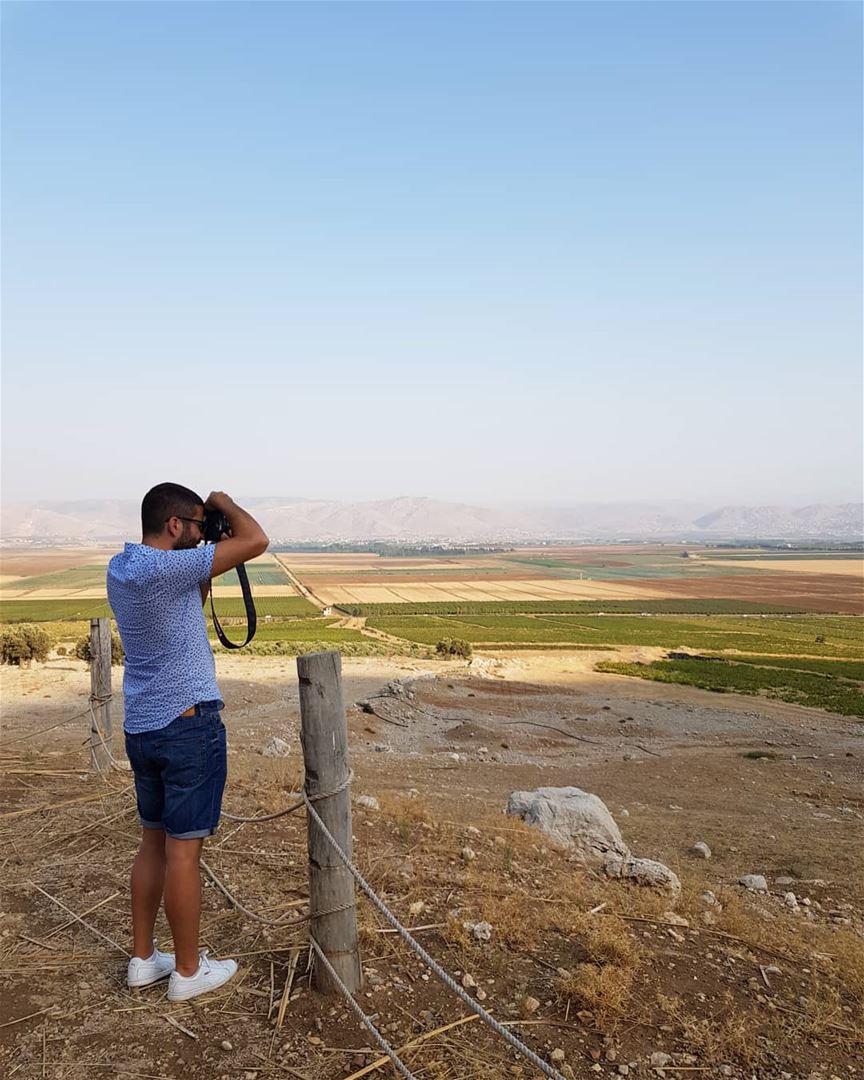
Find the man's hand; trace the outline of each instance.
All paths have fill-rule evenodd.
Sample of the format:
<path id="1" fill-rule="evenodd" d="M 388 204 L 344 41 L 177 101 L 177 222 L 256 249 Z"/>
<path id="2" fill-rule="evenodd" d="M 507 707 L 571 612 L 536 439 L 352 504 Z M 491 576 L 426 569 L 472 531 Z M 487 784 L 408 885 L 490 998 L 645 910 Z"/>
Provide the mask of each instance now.
<path id="1" fill-rule="evenodd" d="M 225 492 L 219 491 L 213 491 L 208 496 L 204 505 L 205 510 L 210 510 L 215 509 L 227 514 L 229 508 L 237 506 Z"/>
<path id="2" fill-rule="evenodd" d="M 240 564 L 263 553 L 266 549 L 269 541 L 264 531 L 255 519 L 235 503 L 224 491 L 214 491 L 208 495 L 205 505 L 205 510 L 216 510 L 224 514 L 228 520 L 230 528 L 230 534 L 215 546 L 212 576 L 216 577 Z"/>

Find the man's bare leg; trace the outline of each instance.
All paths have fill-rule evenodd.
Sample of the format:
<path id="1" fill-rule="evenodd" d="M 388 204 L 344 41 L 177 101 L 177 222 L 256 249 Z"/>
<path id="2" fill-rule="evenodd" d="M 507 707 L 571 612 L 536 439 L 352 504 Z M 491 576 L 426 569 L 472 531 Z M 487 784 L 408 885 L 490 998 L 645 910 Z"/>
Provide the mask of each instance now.
<path id="1" fill-rule="evenodd" d="M 164 890 L 165 912 L 173 934 L 176 970 L 183 976 L 191 976 L 199 969 L 199 953 L 198 949 L 201 899 L 201 885 L 199 863 L 204 838 L 180 839 L 166 836 L 165 847 L 167 869 Z"/>
<path id="2" fill-rule="evenodd" d="M 165 834 L 162 829 L 146 829 L 142 830 L 141 845 L 134 861 L 131 876 L 131 895 L 133 934 L 134 939 L 133 956 L 146 960 L 152 955 L 154 946 L 154 927 L 157 913 L 162 899 L 166 870 Z"/>

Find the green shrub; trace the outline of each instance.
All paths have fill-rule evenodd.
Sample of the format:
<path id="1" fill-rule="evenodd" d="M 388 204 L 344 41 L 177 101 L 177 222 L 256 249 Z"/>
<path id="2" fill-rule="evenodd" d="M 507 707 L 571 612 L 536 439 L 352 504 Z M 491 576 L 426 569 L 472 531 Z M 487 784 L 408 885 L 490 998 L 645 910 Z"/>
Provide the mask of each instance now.
<path id="1" fill-rule="evenodd" d="M 33 659 L 43 661 L 47 659 L 50 646 L 50 636 L 40 627 L 29 624 L 19 624 L 3 628 L 0 634 L 0 655 L 2 663 L 27 667 Z"/>
<path id="2" fill-rule="evenodd" d="M 124 653 L 120 637 L 116 632 L 112 631 L 111 640 L 111 663 L 115 666 L 122 665 L 124 661 Z M 79 659 L 87 661 L 89 663 L 91 659 L 90 640 L 89 635 L 78 640 L 75 646 L 75 656 Z"/>
<path id="3" fill-rule="evenodd" d="M 461 657 L 467 659 L 471 658 L 473 651 L 471 643 L 463 639 L 457 639 L 445 638 L 438 641 L 436 645 L 436 655 L 443 657 Z"/>

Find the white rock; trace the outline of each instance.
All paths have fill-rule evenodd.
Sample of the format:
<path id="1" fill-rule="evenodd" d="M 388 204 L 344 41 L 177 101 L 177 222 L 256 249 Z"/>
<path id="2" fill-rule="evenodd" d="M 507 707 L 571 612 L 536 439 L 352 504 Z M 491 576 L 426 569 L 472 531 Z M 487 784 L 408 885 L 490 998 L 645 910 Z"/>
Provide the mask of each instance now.
<path id="1" fill-rule="evenodd" d="M 476 988 L 477 984 L 474 978 L 470 974 L 466 973 L 463 976 L 461 981 L 463 988 L 468 989 Z"/>
<path id="2" fill-rule="evenodd" d="M 229 1040 L 225 1039 L 220 1044 L 220 1046 L 223 1051 L 229 1052 L 233 1049 L 233 1045 Z"/>
<path id="3" fill-rule="evenodd" d="M 738 880 L 738 883 L 750 891 L 761 892 L 767 892 L 767 881 L 763 875 L 751 874 L 741 876 Z"/>
<path id="4" fill-rule="evenodd" d="M 505 813 L 522 818 L 529 825 L 535 826 L 572 851 L 576 860 L 588 865 L 603 866 L 610 877 L 625 878 L 640 884 L 678 891 L 681 883 L 671 870 L 657 862 L 633 857 L 608 809 L 599 797 L 575 787 L 563 787 L 511 792 Z"/>
<path id="5" fill-rule="evenodd" d="M 278 737 L 272 737 L 261 752 L 264 756 L 275 757 L 281 757 L 289 755 L 290 751 L 289 743 Z"/>
<path id="6" fill-rule="evenodd" d="M 467 922 L 463 923 L 464 928 L 468 930 L 474 939 L 481 942 L 487 942 L 491 940 L 492 927 L 490 923 L 483 921 L 476 923 Z"/>
<path id="7" fill-rule="evenodd" d="M 689 927 L 689 923 L 686 918 L 672 911 L 665 911 L 662 916 L 662 921 L 681 927 Z"/>
<path id="8" fill-rule="evenodd" d="M 717 904 L 717 900 L 715 895 L 711 890 L 706 890 L 700 894 L 700 899 L 705 903 L 712 906 Z"/>
<path id="9" fill-rule="evenodd" d="M 487 997 L 487 993 L 483 989 L 478 987 L 475 996 L 478 1001 L 485 1001 Z"/>
<path id="10" fill-rule="evenodd" d="M 656 1051 L 651 1054 L 650 1059 L 650 1065 L 654 1068 L 663 1068 L 668 1065 L 669 1065 L 672 1060 L 671 1056 L 667 1053 Z"/>
<path id="11" fill-rule="evenodd" d="M 702 859 L 710 859 L 712 854 L 708 844 L 702 841 L 698 841 L 690 849 L 691 854 Z"/>
<path id="12" fill-rule="evenodd" d="M 537 1011 L 540 1005 L 539 1000 L 531 996 L 526 996 L 523 1000 L 521 1005 L 523 1014 L 528 1015 L 532 1014 Z"/>
<path id="13" fill-rule="evenodd" d="M 640 885 L 662 889 L 677 893 L 681 887 L 680 881 L 675 873 L 663 864 L 652 860 L 629 857 L 624 859 L 614 858 L 607 861 L 604 868 L 608 876 L 612 878 L 630 880 Z"/>
<path id="14" fill-rule="evenodd" d="M 565 1051 L 561 1048 L 556 1048 L 551 1052 L 550 1059 L 553 1063 L 562 1063 L 565 1059 Z"/>
<path id="15" fill-rule="evenodd" d="M 789 909 L 797 910 L 799 905 L 795 893 L 791 891 L 785 893 L 784 898 L 784 903 Z"/>
<path id="16" fill-rule="evenodd" d="M 510 794 L 506 809 L 508 815 L 519 817 L 528 824 L 540 828 L 543 832 L 563 845 L 575 851 L 586 863 L 601 864 L 612 854 L 624 858 L 629 855 L 629 851 L 608 809 L 599 797 L 575 787 L 549 788 L 527 791 L 515 791 Z"/>
<path id="17" fill-rule="evenodd" d="M 466 831 L 467 834 L 472 836 L 477 837 L 481 836 L 481 831 L 477 827 L 473 826 L 467 826 Z"/>
<path id="18" fill-rule="evenodd" d="M 473 861 L 476 857 L 476 852 L 471 848 L 466 846 L 461 849 L 460 856 L 465 863 Z"/>
<path id="19" fill-rule="evenodd" d="M 376 797 L 369 795 L 361 795 L 356 797 L 354 801 L 356 806 L 376 811 L 380 810 L 380 804 Z"/>
<path id="20" fill-rule="evenodd" d="M 413 916 L 421 914 L 425 909 L 426 906 L 423 900 L 419 900 L 412 903 L 409 907 L 409 914 Z"/>

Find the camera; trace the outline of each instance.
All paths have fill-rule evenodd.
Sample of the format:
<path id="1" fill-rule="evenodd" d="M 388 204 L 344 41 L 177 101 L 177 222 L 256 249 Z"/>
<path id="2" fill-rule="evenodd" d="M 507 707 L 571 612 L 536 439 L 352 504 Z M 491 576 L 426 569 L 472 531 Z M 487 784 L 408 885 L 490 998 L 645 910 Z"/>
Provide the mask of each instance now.
<path id="1" fill-rule="evenodd" d="M 205 510 L 204 517 L 203 538 L 206 543 L 217 543 L 223 538 L 223 534 L 231 534 L 230 524 L 227 517 L 222 511 L 215 510 Z"/>

